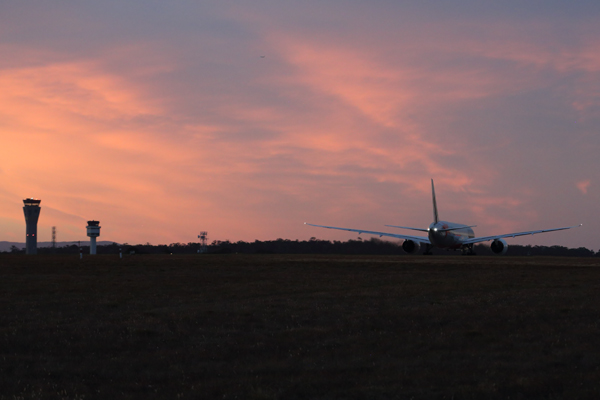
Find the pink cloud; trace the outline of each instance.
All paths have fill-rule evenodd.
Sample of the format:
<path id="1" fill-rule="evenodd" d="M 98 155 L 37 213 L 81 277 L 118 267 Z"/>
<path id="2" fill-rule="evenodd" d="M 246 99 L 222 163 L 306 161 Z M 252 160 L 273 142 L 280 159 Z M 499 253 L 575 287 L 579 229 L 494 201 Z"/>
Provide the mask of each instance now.
<path id="1" fill-rule="evenodd" d="M 588 189 L 591 183 L 591 181 L 589 180 L 583 180 L 585 181 L 580 181 L 576 183 L 577 188 L 584 194 L 586 194 L 588 193 Z"/>
<path id="2" fill-rule="evenodd" d="M 594 91 L 598 59 L 594 42 L 556 52 L 536 39 L 510 33 L 514 23 L 477 27 L 484 37 L 461 33 L 452 21 L 437 21 L 415 31 L 394 23 L 380 36 L 371 28 L 355 41 L 351 23 L 307 29 L 304 25 L 287 26 L 241 12 L 239 17 L 229 15 L 222 28 L 209 34 L 175 28 L 153 43 L 132 36 L 121 42 L 104 41 L 97 56 L 24 46 L 0 46 L 0 55 L 12 54 L 11 65 L 0 69 L 0 124 L 3 134 L 0 167 L 6 193 L 0 192 L 0 215 L 13 230 L 22 226 L 21 196 L 42 197 L 42 225 L 47 233 L 51 224 L 73 239 L 85 234 L 79 219 L 98 218 L 103 226 L 103 237 L 117 241 L 162 243 L 193 240 L 198 230 L 208 230 L 213 239 L 248 240 L 281 237 L 297 238 L 343 234 L 308 231 L 302 224 L 305 220 L 378 229 L 384 223 L 427 224 L 431 219 L 429 178 L 434 178 L 446 219 L 480 224 L 481 233 L 536 228 L 536 222 L 555 211 L 542 188 L 527 190 L 531 183 L 522 175 L 555 158 L 552 140 L 535 141 L 537 154 L 530 153 L 532 166 L 519 164 L 517 142 L 529 133 L 527 124 L 510 133 L 482 118 L 478 125 L 470 124 L 472 117 L 495 112 L 493 100 L 539 91 L 555 84 L 556 76 L 576 71 L 585 76 L 559 94 L 591 116 L 596 99 Z M 244 38 L 234 36 L 238 29 L 246 34 Z M 468 123 L 458 123 L 461 114 Z"/>

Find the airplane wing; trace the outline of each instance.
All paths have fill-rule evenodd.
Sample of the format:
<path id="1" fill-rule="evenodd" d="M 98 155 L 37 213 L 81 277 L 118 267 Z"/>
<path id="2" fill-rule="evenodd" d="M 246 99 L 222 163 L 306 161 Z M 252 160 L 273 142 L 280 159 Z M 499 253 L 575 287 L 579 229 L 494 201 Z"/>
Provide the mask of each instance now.
<path id="1" fill-rule="evenodd" d="M 414 236 L 408 235 L 394 234 L 390 233 L 373 231 L 358 229 L 353 229 L 336 227 L 317 225 L 313 224 L 305 223 L 305 225 L 330 229 L 342 230 L 347 231 L 356 232 L 360 234 L 364 233 L 367 234 L 375 235 L 380 237 L 384 236 L 407 240 L 411 240 L 416 242 L 430 244 L 429 238 L 427 237 Z"/>
<path id="2" fill-rule="evenodd" d="M 528 235 L 532 235 L 547 232 L 563 230 L 574 228 L 582 226 L 580 223 L 579 225 L 567 227 L 558 228 L 543 230 L 539 230 L 522 232 L 514 233 L 499 235 L 483 237 L 478 237 L 470 239 L 464 240 L 461 242 L 464 244 L 473 244 L 502 238 L 513 237 Z"/>
<path id="3" fill-rule="evenodd" d="M 439 232 L 447 232 L 449 231 L 475 227 L 478 225 L 464 226 L 461 225 L 456 227 L 444 229 L 433 229 Z M 422 231 L 425 232 L 429 232 L 429 229 L 416 228 L 410 227 L 399 226 L 389 225 L 384 225 L 388 227 L 407 229 L 412 230 Z"/>
<path id="4" fill-rule="evenodd" d="M 389 227 L 405 229 L 412 230 L 420 231 L 424 232 L 428 232 L 429 231 L 428 229 L 420 228 L 408 227 L 400 226 L 388 225 L 384 225 L 388 227 Z"/>

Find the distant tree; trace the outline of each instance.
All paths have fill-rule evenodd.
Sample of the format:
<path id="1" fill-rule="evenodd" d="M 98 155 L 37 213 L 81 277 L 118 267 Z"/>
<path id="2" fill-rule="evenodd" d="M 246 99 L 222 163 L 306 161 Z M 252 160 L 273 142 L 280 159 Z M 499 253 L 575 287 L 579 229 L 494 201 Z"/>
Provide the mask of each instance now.
<path id="1" fill-rule="evenodd" d="M 228 240 L 222 241 L 215 240 L 208 247 L 208 253 L 219 254 L 239 253 L 244 254 L 342 254 L 357 255 L 361 254 L 370 255 L 407 255 L 402 249 L 402 241 L 393 242 L 376 238 L 349 240 L 344 242 L 323 240 L 312 237 L 308 240 L 301 241 L 278 238 L 274 240 L 246 242 L 242 241 L 232 242 Z M 149 243 L 133 246 L 126 244 L 120 245 L 113 243 L 108 245 L 98 246 L 98 254 L 118 254 L 121 248 L 125 255 L 132 249 L 138 254 L 158 254 L 162 253 L 185 254 L 199 253 L 200 243 L 189 242 L 191 243 L 178 243 L 153 245 Z M 507 256 L 555 256 L 600 257 L 600 251 L 596 252 L 582 247 L 573 250 L 563 246 L 533 246 L 509 245 Z M 493 255 L 488 244 L 477 244 L 474 251 L 480 255 Z M 78 253 L 78 245 L 57 248 L 57 253 Z M 433 249 L 433 254 L 456 256 L 460 255 L 460 251 L 450 251 L 439 249 Z M 11 248 L 11 252 L 24 252 L 24 250 L 15 249 Z M 82 247 L 85 253 L 89 247 Z M 39 252 L 45 251 L 42 247 Z"/>

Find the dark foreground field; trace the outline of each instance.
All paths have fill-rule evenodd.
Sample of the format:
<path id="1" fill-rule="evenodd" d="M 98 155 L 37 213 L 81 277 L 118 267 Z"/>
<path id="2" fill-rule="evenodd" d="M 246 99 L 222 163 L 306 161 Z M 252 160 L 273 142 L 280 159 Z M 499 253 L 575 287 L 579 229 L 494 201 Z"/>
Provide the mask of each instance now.
<path id="1" fill-rule="evenodd" d="M 252 398 L 256 399 L 471 398 L 597 398 L 600 392 L 600 268 L 598 259 L 369 256 L 252 256 L 248 255 L 134 256 L 120 260 L 114 256 L 88 257 L 81 261 L 74 256 L 25 256 L 1 255 L 0 399 L 61 398 Z"/>

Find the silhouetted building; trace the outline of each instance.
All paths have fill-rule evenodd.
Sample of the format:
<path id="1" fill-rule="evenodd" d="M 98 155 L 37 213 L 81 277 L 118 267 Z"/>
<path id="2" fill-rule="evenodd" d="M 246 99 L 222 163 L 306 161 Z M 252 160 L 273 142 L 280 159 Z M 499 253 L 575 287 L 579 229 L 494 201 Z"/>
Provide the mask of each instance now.
<path id="1" fill-rule="evenodd" d="M 91 220 L 93 221 L 88 221 L 87 232 L 87 236 L 90 237 L 90 254 L 96 255 L 96 237 L 100 236 L 100 230 L 99 221 L 97 221 Z"/>
<path id="2" fill-rule="evenodd" d="M 29 198 L 23 200 L 24 204 L 23 208 L 26 222 L 26 254 L 30 254 L 33 255 L 37 254 L 37 225 L 41 209 L 40 206 L 41 200 L 37 199 Z"/>

